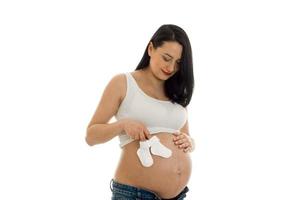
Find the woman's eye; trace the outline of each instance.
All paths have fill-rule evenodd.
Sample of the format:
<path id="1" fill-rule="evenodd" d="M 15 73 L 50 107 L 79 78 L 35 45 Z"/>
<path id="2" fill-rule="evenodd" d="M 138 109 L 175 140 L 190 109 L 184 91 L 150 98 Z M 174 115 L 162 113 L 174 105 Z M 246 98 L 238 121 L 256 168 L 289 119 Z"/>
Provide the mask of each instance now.
<path id="1" fill-rule="evenodd" d="M 170 61 L 170 60 L 163 56 L 163 59 L 168 62 Z"/>

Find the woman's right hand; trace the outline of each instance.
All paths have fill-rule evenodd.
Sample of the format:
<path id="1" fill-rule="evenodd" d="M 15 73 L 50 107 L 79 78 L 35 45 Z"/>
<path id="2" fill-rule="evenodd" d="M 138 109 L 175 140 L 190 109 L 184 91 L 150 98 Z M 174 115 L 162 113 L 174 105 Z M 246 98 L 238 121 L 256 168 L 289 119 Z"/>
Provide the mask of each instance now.
<path id="1" fill-rule="evenodd" d="M 127 135 L 131 137 L 131 138 L 135 140 L 144 141 L 151 138 L 150 133 L 144 124 L 138 121 L 130 119 L 122 119 L 123 127 L 124 130 Z"/>

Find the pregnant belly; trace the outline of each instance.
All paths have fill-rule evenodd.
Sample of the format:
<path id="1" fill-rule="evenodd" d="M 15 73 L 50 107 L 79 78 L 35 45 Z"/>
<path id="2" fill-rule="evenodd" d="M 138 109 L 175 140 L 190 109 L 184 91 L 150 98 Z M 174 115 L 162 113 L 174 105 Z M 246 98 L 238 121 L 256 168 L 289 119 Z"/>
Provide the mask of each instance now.
<path id="1" fill-rule="evenodd" d="M 118 166 L 115 175 L 114 179 L 118 182 L 125 184 L 150 190 L 154 192 L 163 198 L 170 198 L 174 197 L 180 193 L 188 183 L 191 174 L 192 166 L 191 160 L 189 154 L 184 152 L 175 145 L 173 141 L 173 135 L 169 133 L 164 133 L 162 132 L 154 134 L 160 139 L 161 143 L 172 151 L 172 156 L 169 158 L 164 158 L 156 155 L 152 155 L 153 160 L 154 164 L 150 167 L 143 167 L 138 158 L 136 153 L 139 146 L 139 141 L 134 141 L 124 146 Z"/>

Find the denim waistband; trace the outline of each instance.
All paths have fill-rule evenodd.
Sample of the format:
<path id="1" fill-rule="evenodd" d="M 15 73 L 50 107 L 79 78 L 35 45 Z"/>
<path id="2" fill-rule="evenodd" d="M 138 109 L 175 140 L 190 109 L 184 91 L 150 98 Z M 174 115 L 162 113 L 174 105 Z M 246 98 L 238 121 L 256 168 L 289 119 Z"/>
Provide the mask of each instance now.
<path id="1" fill-rule="evenodd" d="M 128 195 L 133 195 L 138 198 L 144 199 L 167 200 L 175 200 L 177 199 L 188 192 L 189 190 L 190 189 L 186 186 L 181 193 L 176 196 L 176 197 L 169 199 L 163 199 L 158 196 L 155 192 L 149 190 L 136 187 L 129 185 L 124 184 L 116 182 L 115 180 L 111 179 L 110 184 L 110 188 L 112 192 L 117 192 Z"/>

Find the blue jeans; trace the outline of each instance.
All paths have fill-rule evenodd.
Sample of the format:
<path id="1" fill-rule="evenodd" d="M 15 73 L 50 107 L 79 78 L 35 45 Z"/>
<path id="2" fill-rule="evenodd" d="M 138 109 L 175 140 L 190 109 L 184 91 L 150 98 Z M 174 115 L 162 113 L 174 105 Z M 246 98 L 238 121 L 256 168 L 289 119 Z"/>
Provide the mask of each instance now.
<path id="1" fill-rule="evenodd" d="M 136 187 L 124 184 L 119 183 L 112 179 L 110 183 L 110 188 L 112 192 L 112 196 L 111 200 L 183 200 L 186 196 L 186 194 L 189 190 L 190 189 L 186 186 L 180 194 L 173 198 L 169 199 L 164 199 L 160 198 L 157 194 L 152 191 L 143 189 Z"/>

